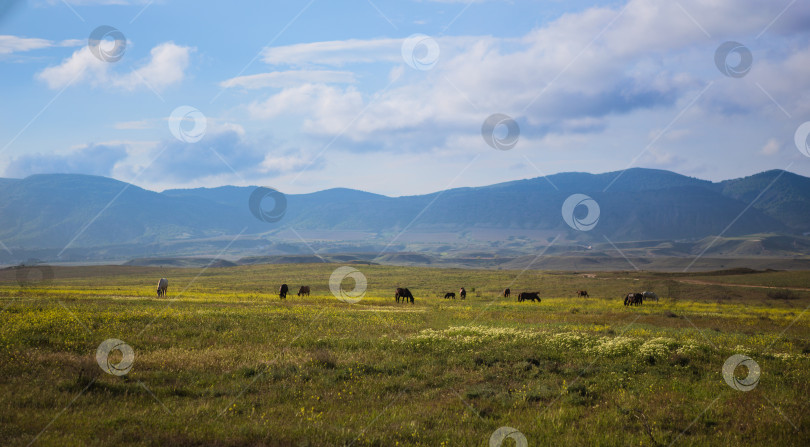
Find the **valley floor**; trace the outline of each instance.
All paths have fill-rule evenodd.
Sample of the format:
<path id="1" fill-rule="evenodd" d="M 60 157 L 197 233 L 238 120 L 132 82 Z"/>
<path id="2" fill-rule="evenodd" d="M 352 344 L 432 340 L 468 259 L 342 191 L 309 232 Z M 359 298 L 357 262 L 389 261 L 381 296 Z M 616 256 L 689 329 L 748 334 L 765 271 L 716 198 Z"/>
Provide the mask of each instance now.
<path id="1" fill-rule="evenodd" d="M 525 438 L 529 445 L 802 445 L 810 436 L 807 397 L 810 393 L 810 272 L 679 274 L 636 272 L 563 273 L 528 270 L 476 270 L 354 265 L 367 281 L 366 293 L 354 304 L 339 300 L 330 290 L 330 278 L 339 264 L 299 264 L 182 269 L 123 266 L 32 267 L 40 271 L 0 270 L 0 445 L 357 445 L 493 446 L 504 432 Z M 625 308 L 621 298 L 630 291 L 656 290 L 661 300 Z M 395 287 L 408 287 L 415 295 L 415 304 L 397 304 L 393 297 Z M 518 291 L 539 291 L 542 302 L 516 302 Z M 156 298 L 154 288 L 161 277 L 169 278 L 168 297 Z M 442 295 L 466 288 L 467 300 L 444 300 Z M 276 293 L 283 282 L 290 285 L 291 295 L 282 301 Z M 310 285 L 312 296 L 296 297 L 299 285 Z M 118 344 L 106 361 L 96 351 Z M 745 365 L 724 373 L 724 363 L 730 360 Z M 575 298 L 575 290 L 586 289 L 591 298 Z M 514 293 L 508 300 L 499 296 L 506 286 Z M 342 289 L 352 291 L 352 279 L 345 279 Z"/>

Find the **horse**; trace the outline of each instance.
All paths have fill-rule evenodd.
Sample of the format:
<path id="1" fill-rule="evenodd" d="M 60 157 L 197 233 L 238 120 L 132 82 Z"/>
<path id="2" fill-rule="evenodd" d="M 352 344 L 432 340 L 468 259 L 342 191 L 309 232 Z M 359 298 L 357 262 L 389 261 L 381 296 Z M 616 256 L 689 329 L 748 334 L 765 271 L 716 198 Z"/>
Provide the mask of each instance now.
<path id="1" fill-rule="evenodd" d="M 624 301 L 624 306 L 641 305 L 643 302 L 643 295 L 640 293 L 630 293 L 625 296 Z"/>

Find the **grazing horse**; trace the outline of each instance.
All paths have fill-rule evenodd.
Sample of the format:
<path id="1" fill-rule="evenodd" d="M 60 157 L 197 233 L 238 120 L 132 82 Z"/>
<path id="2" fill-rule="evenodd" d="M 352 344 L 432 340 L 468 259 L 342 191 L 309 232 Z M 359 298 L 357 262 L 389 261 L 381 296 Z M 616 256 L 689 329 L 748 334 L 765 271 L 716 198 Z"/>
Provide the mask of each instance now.
<path id="1" fill-rule="evenodd" d="M 502 294 L 504 298 L 509 298 L 511 293 L 510 289 L 508 288 L 506 288 L 503 292 L 503 294 Z"/>
<path id="2" fill-rule="evenodd" d="M 310 294 L 310 286 L 301 286 L 298 292 L 297 296 L 301 297 L 302 296 L 309 296 Z"/>
<path id="3" fill-rule="evenodd" d="M 578 297 L 589 297 L 589 295 L 587 291 L 585 290 L 579 290 L 576 292 Z"/>
<path id="4" fill-rule="evenodd" d="M 655 292 L 646 291 L 642 292 L 643 300 L 650 300 L 658 302 L 659 299 L 658 296 Z"/>
<path id="5" fill-rule="evenodd" d="M 462 288 L 461 286 L 459 293 L 460 299 L 463 300 L 466 298 L 466 291 L 463 286 Z"/>
<path id="6" fill-rule="evenodd" d="M 157 295 L 158 297 L 165 296 L 167 292 L 168 284 L 168 280 L 165 278 L 161 278 L 159 281 L 157 288 Z"/>
<path id="7" fill-rule="evenodd" d="M 412 305 L 414 302 L 414 298 L 412 294 L 408 288 L 397 288 L 395 292 L 395 299 L 398 304 L 402 298 L 403 303 L 407 303 L 409 299 Z"/>
<path id="8" fill-rule="evenodd" d="M 282 284 L 279 291 L 279 298 L 282 299 L 286 299 L 287 294 L 289 290 L 288 285 L 286 284 Z"/>
<path id="9" fill-rule="evenodd" d="M 452 292 L 449 292 L 444 295 L 444 299 L 450 299 L 450 298 L 454 299 L 456 298 L 456 294 Z"/>
<path id="10" fill-rule="evenodd" d="M 630 293 L 625 296 L 624 301 L 624 306 L 641 305 L 643 302 L 643 295 L 640 293 Z"/>
<path id="11" fill-rule="evenodd" d="M 518 296 L 518 302 L 526 301 L 529 300 L 534 301 L 541 302 L 541 300 L 539 296 L 539 292 L 521 292 Z"/>

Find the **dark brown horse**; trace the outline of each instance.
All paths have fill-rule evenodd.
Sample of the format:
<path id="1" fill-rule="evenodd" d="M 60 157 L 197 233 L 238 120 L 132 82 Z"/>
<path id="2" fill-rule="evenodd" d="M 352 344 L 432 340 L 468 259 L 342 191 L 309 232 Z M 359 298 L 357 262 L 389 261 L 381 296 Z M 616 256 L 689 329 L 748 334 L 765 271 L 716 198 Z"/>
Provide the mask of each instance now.
<path id="1" fill-rule="evenodd" d="M 509 298 L 511 293 L 510 289 L 508 288 L 506 288 L 503 292 L 503 294 L 502 294 L 504 298 Z"/>
<path id="2" fill-rule="evenodd" d="M 395 299 L 398 304 L 402 298 L 403 303 L 407 303 L 409 299 L 411 304 L 415 303 L 414 302 L 414 298 L 412 294 L 408 288 L 397 288 L 395 292 Z"/>
<path id="3" fill-rule="evenodd" d="M 641 305 L 643 302 L 643 295 L 640 293 L 630 293 L 625 296 L 624 301 L 624 305 L 626 306 Z"/>
<path id="4" fill-rule="evenodd" d="M 526 301 L 529 300 L 534 301 L 541 302 L 541 300 L 539 296 L 539 292 L 521 292 L 518 296 L 518 302 Z"/>

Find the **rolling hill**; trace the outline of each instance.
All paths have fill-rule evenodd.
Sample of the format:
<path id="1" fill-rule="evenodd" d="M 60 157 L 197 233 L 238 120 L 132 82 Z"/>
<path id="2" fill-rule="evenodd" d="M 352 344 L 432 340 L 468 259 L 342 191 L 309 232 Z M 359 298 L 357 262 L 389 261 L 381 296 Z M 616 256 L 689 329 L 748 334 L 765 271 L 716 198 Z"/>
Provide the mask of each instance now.
<path id="1" fill-rule="evenodd" d="M 102 253 L 106 257 L 155 256 L 212 250 L 233 242 L 233 247 L 246 250 L 281 243 L 284 238 L 300 243 L 299 232 L 322 235 L 308 239 L 355 241 L 340 248 L 349 251 L 365 243 L 373 251 L 393 241 L 421 242 L 458 244 L 470 239 L 511 240 L 511 248 L 519 251 L 522 245 L 542 245 L 555 238 L 569 243 L 586 245 L 638 241 L 661 241 L 665 246 L 642 244 L 654 252 L 679 252 L 676 245 L 666 245 L 666 241 L 695 241 L 721 234 L 727 238 L 755 234 L 778 234 L 797 237 L 810 232 L 810 179 L 785 171 L 768 171 L 744 178 L 712 182 L 661 170 L 634 168 L 621 173 L 564 173 L 473 188 L 457 188 L 425 195 L 393 197 L 340 188 L 311 193 L 287 195 L 287 211 L 278 223 L 260 221 L 249 212 L 248 200 L 255 187 L 224 186 L 215 188 L 179 189 L 155 192 L 108 178 L 68 174 L 33 175 L 24 179 L 0 179 L 0 239 L 8 250 L 2 256 L 15 260 L 15 254 L 40 250 L 63 252 L 74 259 L 80 251 Z M 599 222 L 592 231 L 577 231 L 566 225 L 560 209 L 566 198 L 575 193 L 587 194 L 600 205 Z M 768 251 L 770 246 L 792 246 L 790 241 L 767 241 L 768 247 L 747 240 L 744 247 L 735 247 L 741 254 Z M 578 218 L 585 209 L 575 209 Z M 499 248 L 510 249 L 509 242 Z M 237 233 L 243 236 L 234 243 Z"/>

